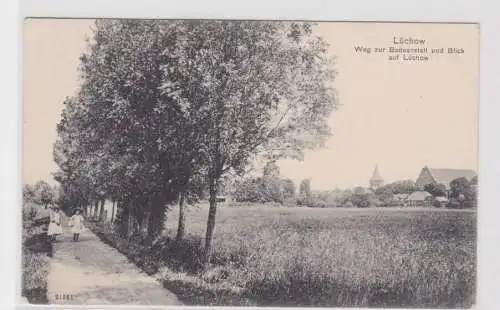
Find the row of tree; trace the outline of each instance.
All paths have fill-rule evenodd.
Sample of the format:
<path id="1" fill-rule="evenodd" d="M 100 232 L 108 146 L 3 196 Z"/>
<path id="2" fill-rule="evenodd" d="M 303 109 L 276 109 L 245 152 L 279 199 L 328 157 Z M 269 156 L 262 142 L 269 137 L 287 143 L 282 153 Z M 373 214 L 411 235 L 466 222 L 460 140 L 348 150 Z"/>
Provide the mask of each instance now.
<path id="1" fill-rule="evenodd" d="M 98 20 L 86 52 L 81 58 L 81 86 L 75 96 L 65 99 L 61 122 L 57 126 L 58 138 L 54 148 L 54 158 L 60 169 L 55 178 L 61 185 L 63 196 L 61 201 L 64 207 L 85 206 L 107 199 L 115 201 L 118 207 L 117 224 L 120 232 L 132 240 L 149 243 L 162 232 L 167 204 L 178 203 L 180 210 L 178 238 L 184 235 L 184 204 L 207 195 L 210 202 L 205 240 L 205 263 L 210 260 L 218 194 L 224 180 L 232 181 L 231 175 L 242 175 L 255 158 L 279 159 L 283 157 L 302 158 L 304 150 L 322 146 L 331 133 L 327 120 L 336 103 L 332 82 L 335 75 L 327 44 L 313 33 L 313 24 L 304 22 L 216 21 Z"/>

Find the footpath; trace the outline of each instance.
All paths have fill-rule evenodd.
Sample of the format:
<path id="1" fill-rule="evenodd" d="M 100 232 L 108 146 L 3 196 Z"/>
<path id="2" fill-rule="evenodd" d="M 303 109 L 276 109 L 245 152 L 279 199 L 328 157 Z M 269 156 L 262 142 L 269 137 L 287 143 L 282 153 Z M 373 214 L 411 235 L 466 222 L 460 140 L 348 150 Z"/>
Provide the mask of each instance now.
<path id="1" fill-rule="evenodd" d="M 87 229 L 81 234 L 78 242 L 72 242 L 71 229 L 68 225 L 69 219 L 63 216 L 63 233 L 53 245 L 53 252 L 48 279 L 48 296 L 49 304 L 70 305 L 148 305 L 165 306 L 182 304 L 173 293 L 164 288 L 153 278 L 144 273 L 133 264 L 128 261 L 126 257 L 115 249 L 103 243 L 97 236 Z"/>

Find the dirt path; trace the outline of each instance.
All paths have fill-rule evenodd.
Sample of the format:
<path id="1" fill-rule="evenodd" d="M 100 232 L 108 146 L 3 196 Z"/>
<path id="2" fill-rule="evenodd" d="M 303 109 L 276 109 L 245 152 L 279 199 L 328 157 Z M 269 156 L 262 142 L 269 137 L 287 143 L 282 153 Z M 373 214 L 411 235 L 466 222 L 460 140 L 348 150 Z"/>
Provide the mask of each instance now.
<path id="1" fill-rule="evenodd" d="M 101 242 L 98 237 L 88 230 L 81 235 L 79 242 L 73 242 L 70 228 L 68 224 L 68 219 L 64 217 L 63 226 L 64 235 L 58 236 L 58 240 L 54 245 L 53 255 L 48 280 L 48 299 L 50 304 L 97 305 L 181 305 L 176 296 L 161 286 L 155 279 L 140 271 L 136 266 L 129 262 L 126 257 L 115 249 Z"/>

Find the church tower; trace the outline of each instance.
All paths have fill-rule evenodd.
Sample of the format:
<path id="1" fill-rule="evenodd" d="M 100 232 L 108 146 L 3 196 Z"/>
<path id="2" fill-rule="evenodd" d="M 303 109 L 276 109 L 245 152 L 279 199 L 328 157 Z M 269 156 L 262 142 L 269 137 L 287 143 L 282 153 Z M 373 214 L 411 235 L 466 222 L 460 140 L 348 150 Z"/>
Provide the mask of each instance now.
<path id="1" fill-rule="evenodd" d="M 378 165 L 376 165 L 375 168 L 373 175 L 370 180 L 370 188 L 374 190 L 384 185 L 384 181 L 380 175 Z"/>

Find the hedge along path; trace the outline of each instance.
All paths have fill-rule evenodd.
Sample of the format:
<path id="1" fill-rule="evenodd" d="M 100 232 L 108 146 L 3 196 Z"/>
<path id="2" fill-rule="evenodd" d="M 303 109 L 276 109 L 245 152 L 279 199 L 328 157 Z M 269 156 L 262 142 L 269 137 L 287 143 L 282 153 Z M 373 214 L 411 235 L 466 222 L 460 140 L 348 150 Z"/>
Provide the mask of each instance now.
<path id="1" fill-rule="evenodd" d="M 69 219 L 63 215 L 63 235 L 58 236 L 58 240 L 54 245 L 47 286 L 49 304 L 92 305 L 183 305 L 174 294 L 161 286 L 155 279 L 142 272 L 123 255 L 115 249 L 102 242 L 97 236 L 87 229 L 80 236 L 80 242 L 73 242 Z"/>

